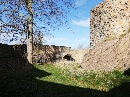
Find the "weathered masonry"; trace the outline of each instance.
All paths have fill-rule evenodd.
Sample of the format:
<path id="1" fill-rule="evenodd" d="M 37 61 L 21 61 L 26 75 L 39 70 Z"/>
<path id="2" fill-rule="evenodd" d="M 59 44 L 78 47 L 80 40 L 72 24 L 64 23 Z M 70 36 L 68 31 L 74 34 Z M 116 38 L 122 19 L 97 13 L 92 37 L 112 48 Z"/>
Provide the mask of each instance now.
<path id="1" fill-rule="evenodd" d="M 67 52 L 69 52 L 71 49 L 71 47 L 60 46 L 50 45 L 43 45 L 35 46 L 34 44 L 33 50 L 34 48 L 33 53 L 33 63 L 42 63 L 46 62 L 55 61 L 58 59 L 57 56 L 62 56 L 62 53 Z M 25 44 L 13 45 L 9 45 L 0 43 L 0 66 L 4 64 L 12 64 L 11 62 L 19 61 L 16 63 L 22 63 L 20 62 L 24 60 L 22 59 L 26 59 L 24 61 L 26 60 L 27 50 L 27 45 Z"/>
<path id="2" fill-rule="evenodd" d="M 94 8 L 91 10 L 90 15 L 90 47 L 92 47 L 96 45 L 98 43 L 108 38 L 118 37 L 120 35 L 124 33 L 127 33 L 130 28 L 130 0 L 105 0 L 102 2 Z"/>

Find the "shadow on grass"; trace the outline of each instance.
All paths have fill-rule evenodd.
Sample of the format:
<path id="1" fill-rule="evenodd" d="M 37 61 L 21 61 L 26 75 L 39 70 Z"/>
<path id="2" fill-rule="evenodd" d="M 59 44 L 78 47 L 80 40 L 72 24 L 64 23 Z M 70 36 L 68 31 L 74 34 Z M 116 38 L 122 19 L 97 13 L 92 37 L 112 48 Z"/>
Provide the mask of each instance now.
<path id="1" fill-rule="evenodd" d="M 130 68 L 128 69 L 124 72 L 125 77 L 126 76 L 130 76 Z"/>
<path id="2" fill-rule="evenodd" d="M 130 97 L 130 82 L 126 82 L 122 83 L 119 87 L 116 87 L 110 90 L 107 94 L 109 97 Z M 130 67 L 128 70 L 124 71 L 124 75 L 130 77 Z"/>
<path id="3" fill-rule="evenodd" d="M 40 70 L 36 68 L 32 65 L 30 64 L 26 64 L 28 65 L 17 65 L 9 67 L 3 67 L 3 65 L 0 69 L 0 97 L 103 97 L 104 93 L 96 90 L 89 89 L 77 87 L 64 85 L 61 84 L 44 81 L 39 80 L 36 78 L 47 77 L 45 76 L 50 76 L 51 74 L 45 71 L 41 70 Z"/>
<path id="4" fill-rule="evenodd" d="M 45 71 L 37 69 L 33 65 L 29 64 L 16 64 L 18 65 L 11 64 L 11 66 L 10 67 L 2 66 L 0 68 L 0 97 L 128 97 L 128 96 L 130 93 L 130 83 L 124 83 L 120 86 L 110 90 L 108 93 L 92 89 L 78 87 L 66 85 L 55 83 L 44 81 L 37 79 L 38 78 L 49 76 L 51 75 L 51 74 Z"/>
<path id="5" fill-rule="evenodd" d="M 124 82 L 126 83 L 122 83 L 119 87 L 116 87 L 110 90 L 107 94 L 108 97 L 130 97 L 130 82 Z"/>

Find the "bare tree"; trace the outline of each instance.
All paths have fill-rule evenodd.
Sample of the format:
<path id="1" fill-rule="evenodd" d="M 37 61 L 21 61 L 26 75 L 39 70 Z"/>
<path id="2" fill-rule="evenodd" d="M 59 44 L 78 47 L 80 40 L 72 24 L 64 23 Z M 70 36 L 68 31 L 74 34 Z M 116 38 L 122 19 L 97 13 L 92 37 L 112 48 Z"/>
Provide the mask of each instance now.
<path id="1" fill-rule="evenodd" d="M 27 50 L 27 55 L 28 53 L 27 58 L 30 64 L 31 63 L 32 65 L 33 61 L 33 10 L 32 6 L 33 0 L 24 0 L 28 13 L 28 23 L 27 21 L 28 25 L 27 24 L 28 28 L 27 31 L 28 29 L 28 37 Z"/>
<path id="2" fill-rule="evenodd" d="M 1 0 L 0 3 L 0 35 L 3 35 L 5 34 L 9 36 L 7 40 L 6 41 L 12 42 L 10 41 L 15 41 L 19 38 L 20 34 L 21 36 L 24 34 L 26 35 L 27 43 L 27 54 L 28 54 L 27 58 L 30 64 L 31 62 L 32 64 L 32 59 L 33 41 L 33 34 L 38 31 L 47 35 L 51 34 L 50 33 L 50 29 L 55 30 L 55 29 L 59 29 L 59 26 L 66 25 L 67 25 L 68 20 L 67 19 L 67 15 L 73 7 L 74 9 L 75 7 L 75 3 L 70 0 Z M 3 37 L 5 36 L 1 36 Z"/>

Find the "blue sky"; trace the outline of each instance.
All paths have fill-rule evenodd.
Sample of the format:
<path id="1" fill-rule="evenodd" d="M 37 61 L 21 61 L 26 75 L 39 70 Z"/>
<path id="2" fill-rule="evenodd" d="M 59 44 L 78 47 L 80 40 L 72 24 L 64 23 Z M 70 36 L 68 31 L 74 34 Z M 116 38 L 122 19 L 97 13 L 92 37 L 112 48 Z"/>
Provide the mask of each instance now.
<path id="1" fill-rule="evenodd" d="M 87 47 L 89 46 L 90 38 L 90 10 L 96 6 L 98 4 L 104 0 L 75 0 L 76 2 L 76 6 L 79 8 L 76 10 L 72 10 L 69 16 L 68 15 L 69 24 L 68 22 L 68 27 L 65 27 L 63 26 L 58 29 L 60 30 L 52 31 L 51 34 L 54 35 L 54 38 L 50 38 L 49 40 L 46 36 L 45 39 L 49 42 L 45 43 L 50 45 L 52 44 L 62 46 L 68 46 L 74 48 L 78 47 L 80 45 L 84 45 L 82 46 Z M 70 27 L 70 29 L 67 28 Z"/>
<path id="2" fill-rule="evenodd" d="M 48 38 L 50 37 L 44 36 L 44 39 L 48 42 L 44 43 L 50 45 L 65 46 L 73 48 L 77 48 L 79 45 L 83 45 L 84 47 L 88 47 L 90 42 L 90 10 L 92 9 L 98 4 L 104 0 L 73 0 L 78 8 L 77 10 L 72 9 L 71 11 L 70 9 L 70 12 L 68 16 L 68 21 L 69 19 L 68 25 L 66 28 L 65 25 L 59 27 L 59 30 L 54 30 L 56 31 L 51 30 L 50 33 L 55 37 Z M 13 42 L 9 43 L 12 44 L 16 44 L 20 42 L 13 41 Z M 9 38 L 4 37 L 4 39 L 8 39 Z M 3 39 L 0 39 L 0 41 L 3 40 Z M 39 26 L 41 25 L 39 22 Z"/>

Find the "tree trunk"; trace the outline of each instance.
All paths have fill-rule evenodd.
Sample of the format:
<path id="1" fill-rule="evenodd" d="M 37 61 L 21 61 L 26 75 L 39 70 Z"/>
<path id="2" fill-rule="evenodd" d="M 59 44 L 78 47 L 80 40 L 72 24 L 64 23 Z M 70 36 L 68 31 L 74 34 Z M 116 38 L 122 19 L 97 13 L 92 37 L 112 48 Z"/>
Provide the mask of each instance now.
<path id="1" fill-rule="evenodd" d="M 28 10 L 28 36 L 27 49 L 27 58 L 29 63 L 32 64 L 33 62 L 33 18 L 32 5 L 32 0 L 26 0 L 28 1 L 24 0 L 26 1 L 26 5 Z"/>

